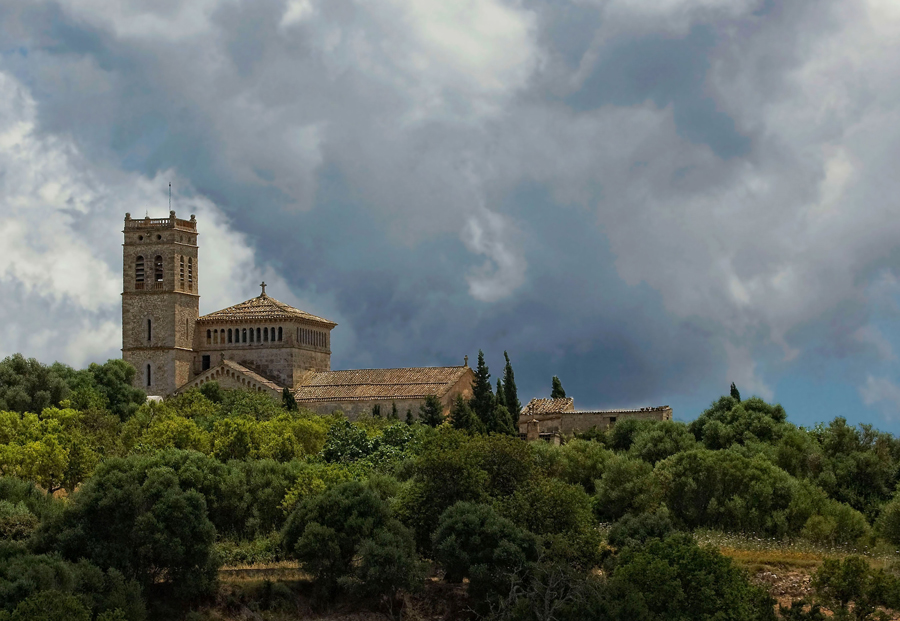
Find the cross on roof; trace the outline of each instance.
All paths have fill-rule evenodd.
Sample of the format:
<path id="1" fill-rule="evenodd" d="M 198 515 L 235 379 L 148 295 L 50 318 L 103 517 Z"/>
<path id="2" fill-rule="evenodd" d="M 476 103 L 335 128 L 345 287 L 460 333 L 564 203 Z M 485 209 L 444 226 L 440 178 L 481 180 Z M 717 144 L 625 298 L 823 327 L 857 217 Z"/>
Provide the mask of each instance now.
<path id="1" fill-rule="evenodd" d="M 265 289 L 267 285 L 264 281 L 260 285 L 262 290 L 260 298 L 261 297 L 266 296 L 266 292 Z"/>

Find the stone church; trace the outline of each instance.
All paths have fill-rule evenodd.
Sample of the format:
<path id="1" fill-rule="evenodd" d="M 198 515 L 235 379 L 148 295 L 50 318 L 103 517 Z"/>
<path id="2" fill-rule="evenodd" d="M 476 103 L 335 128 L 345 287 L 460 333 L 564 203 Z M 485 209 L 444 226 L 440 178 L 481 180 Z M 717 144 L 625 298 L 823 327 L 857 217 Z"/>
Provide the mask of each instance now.
<path id="1" fill-rule="evenodd" d="M 331 370 L 331 332 L 338 324 L 283 303 L 267 295 L 264 282 L 259 296 L 204 316 L 199 315 L 199 275 L 197 218 L 180 219 L 171 210 L 168 218 L 133 219 L 126 213 L 124 229 L 122 315 L 123 337 L 123 358 L 137 369 L 135 384 L 150 395 L 169 396 L 214 380 L 224 388 L 239 388 L 264 392 L 279 400 L 285 387 L 292 391 L 299 405 L 324 415 L 339 410 L 352 419 L 380 404 L 382 412 L 390 412 L 394 404 L 403 416 L 408 408 L 415 414 L 427 395 L 437 395 L 447 412 L 458 394 L 470 397 L 474 373 L 468 365 L 445 367 L 417 367 L 390 369 Z"/>

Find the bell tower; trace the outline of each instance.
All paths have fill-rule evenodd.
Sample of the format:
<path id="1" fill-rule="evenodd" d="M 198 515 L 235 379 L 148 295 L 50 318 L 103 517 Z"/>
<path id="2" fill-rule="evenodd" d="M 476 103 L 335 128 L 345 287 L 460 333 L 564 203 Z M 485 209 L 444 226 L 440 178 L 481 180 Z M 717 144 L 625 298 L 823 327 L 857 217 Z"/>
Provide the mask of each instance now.
<path id="1" fill-rule="evenodd" d="M 133 219 L 126 213 L 124 226 L 122 316 L 123 344 L 123 358 L 136 368 L 135 385 L 151 395 L 169 396 L 191 379 L 194 331 L 199 312 L 197 227 L 194 214 L 189 220 L 177 219 L 174 211 L 170 211 L 168 218 Z"/>

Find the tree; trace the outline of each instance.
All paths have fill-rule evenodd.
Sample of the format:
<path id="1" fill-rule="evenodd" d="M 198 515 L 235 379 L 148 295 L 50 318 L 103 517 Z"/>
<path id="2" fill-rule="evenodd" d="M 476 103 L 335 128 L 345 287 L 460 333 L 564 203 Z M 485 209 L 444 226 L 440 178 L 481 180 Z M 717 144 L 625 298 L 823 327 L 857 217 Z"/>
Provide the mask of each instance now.
<path id="1" fill-rule="evenodd" d="M 34 358 L 26 359 L 20 354 L 15 354 L 0 361 L 0 411 L 5 410 L 22 413 L 26 412 L 39 413 L 46 407 L 59 406 L 61 401 L 69 396 L 70 389 L 62 374 L 62 365 L 51 367 L 42 364 Z"/>
<path id="2" fill-rule="evenodd" d="M 470 401 L 470 406 L 489 432 L 495 427 L 493 420 L 495 401 L 490 382 L 490 372 L 484 360 L 483 352 L 479 349 L 477 366 L 475 372 L 475 377 L 472 386 L 472 397 Z"/>
<path id="3" fill-rule="evenodd" d="M 504 388 L 501 380 L 498 376 L 497 380 L 495 396 L 496 403 L 499 405 L 506 405 L 505 400 L 505 395 Z"/>
<path id="4" fill-rule="evenodd" d="M 412 533 L 395 520 L 389 520 L 385 527 L 375 531 L 372 536 L 362 541 L 358 550 L 359 562 L 353 573 L 353 578 L 343 580 L 344 584 L 365 595 L 381 596 L 387 599 L 389 610 L 393 610 L 399 591 L 416 591 L 425 575 L 425 566 L 418 558 Z"/>
<path id="5" fill-rule="evenodd" d="M 299 411 L 299 407 L 293 394 L 286 386 L 282 393 L 282 408 L 289 412 L 295 412 Z"/>
<path id="6" fill-rule="evenodd" d="M 350 481 L 319 495 L 305 498 L 287 520 L 281 534 L 282 545 L 290 557 L 297 559 L 304 570 L 314 576 L 320 595 L 329 600 L 335 593 L 342 581 L 353 574 L 354 561 L 359 555 L 364 542 L 377 537 L 385 528 L 402 538 L 403 528 L 391 518 L 388 503 L 372 490 L 360 482 Z M 372 571 L 374 551 L 370 550 L 370 559 L 366 569 Z M 375 545 L 384 545 L 386 536 L 379 539 Z"/>
<path id="7" fill-rule="evenodd" d="M 504 403 L 509 411 L 513 421 L 514 426 L 518 427 L 518 422 L 522 406 L 518 397 L 514 374 L 508 354 L 504 351 L 505 364 L 503 381 L 504 399 Z"/>
<path id="8" fill-rule="evenodd" d="M 872 570 L 867 560 L 858 556 L 851 556 L 842 561 L 838 559 L 826 559 L 813 576 L 812 584 L 817 594 L 826 606 L 835 612 L 835 619 L 862 621 L 874 619 L 877 608 L 881 606 L 892 608 L 900 606 L 900 578 L 886 573 L 883 569 Z"/>
<path id="9" fill-rule="evenodd" d="M 444 421 L 443 409 L 443 405 L 440 400 L 436 395 L 427 395 L 420 407 L 419 418 L 421 422 L 432 427 L 436 427 Z"/>
<path id="10" fill-rule="evenodd" d="M 485 430 L 482 423 L 469 406 L 465 399 L 460 395 L 458 395 L 450 412 L 450 423 L 454 428 L 474 433 L 480 433 Z"/>
<path id="11" fill-rule="evenodd" d="M 91 363 L 87 370 L 92 377 L 94 386 L 98 392 L 106 398 L 110 413 L 117 415 L 122 420 L 128 420 L 146 400 L 146 393 L 133 386 L 136 371 L 130 363 L 120 359 L 111 359 L 102 364 Z"/>
<path id="12" fill-rule="evenodd" d="M 895 546 L 900 546 L 900 492 L 892 501 L 884 505 L 880 515 L 876 524 L 880 535 Z"/>
<path id="13" fill-rule="evenodd" d="M 740 393 L 736 386 L 734 382 L 732 382 L 730 388 L 730 396 L 738 402 L 740 403 L 741 399 Z"/>
<path id="14" fill-rule="evenodd" d="M 566 393 L 564 389 L 558 376 L 553 376 L 552 381 L 551 399 L 566 398 Z"/>
<path id="15" fill-rule="evenodd" d="M 396 403 L 397 402 L 392 401 L 391 408 L 391 412 L 389 418 L 390 420 L 394 421 L 398 421 L 399 419 L 398 409 Z"/>
<path id="16" fill-rule="evenodd" d="M 538 559 L 538 543 L 534 535 L 519 527 L 510 520 L 500 516 L 489 505 L 466 502 L 458 502 L 443 513 L 432 539 L 435 558 L 445 570 L 445 579 L 450 582 L 461 582 L 465 577 L 469 579 L 469 595 L 478 602 L 482 602 L 504 596 L 510 591 L 511 582 L 516 571 L 524 569 Z"/>
<path id="17" fill-rule="evenodd" d="M 412 410 L 411 408 L 408 408 L 406 413 L 405 420 L 406 424 L 408 425 L 412 425 L 415 421 Z"/>
<path id="18" fill-rule="evenodd" d="M 382 416 L 381 409 L 381 405 L 379 404 L 373 404 L 371 414 L 373 418 L 381 418 Z"/>
<path id="19" fill-rule="evenodd" d="M 60 550 L 65 558 L 75 560 L 83 558 L 100 567 L 113 568 L 147 588 L 162 582 L 170 583 L 176 596 L 188 598 L 212 592 L 216 581 L 218 566 L 213 550 L 216 531 L 207 516 L 207 505 L 203 494 L 191 489 L 183 489 L 174 468 L 154 466 L 154 459 L 110 459 L 100 465 L 92 478 L 75 493 L 72 502 L 59 521 L 39 530 L 38 549 Z"/>

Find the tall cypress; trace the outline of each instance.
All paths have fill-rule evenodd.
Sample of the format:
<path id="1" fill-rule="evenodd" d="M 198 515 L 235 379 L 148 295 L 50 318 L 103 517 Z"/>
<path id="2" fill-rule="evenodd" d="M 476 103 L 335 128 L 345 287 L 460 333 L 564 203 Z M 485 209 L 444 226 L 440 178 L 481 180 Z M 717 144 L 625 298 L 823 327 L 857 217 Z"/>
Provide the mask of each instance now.
<path id="1" fill-rule="evenodd" d="M 730 396 L 735 399 L 739 402 L 741 401 L 741 396 L 739 391 L 734 382 L 731 383 L 730 392 Z"/>
<path id="2" fill-rule="evenodd" d="M 504 404 L 509 411 L 515 426 L 517 427 L 519 418 L 521 411 L 521 403 L 518 398 L 516 385 L 513 371 L 508 354 L 504 350 L 505 364 L 503 381 L 504 395 Z"/>
<path id="3" fill-rule="evenodd" d="M 495 391 L 496 401 L 496 405 L 506 405 L 505 400 L 505 393 L 504 388 L 502 382 L 499 377 L 497 380 L 496 393 Z"/>
<path id="4" fill-rule="evenodd" d="M 494 404 L 494 397 L 490 380 L 490 372 L 484 360 L 483 352 L 479 349 L 478 356 L 478 360 L 475 372 L 475 378 L 472 385 L 472 397 L 469 405 L 488 430 L 494 429 L 494 425 L 492 424 Z"/>
<path id="5" fill-rule="evenodd" d="M 551 399 L 566 398 L 566 393 L 562 385 L 560 380 L 557 376 L 553 376 L 552 381 Z"/>

